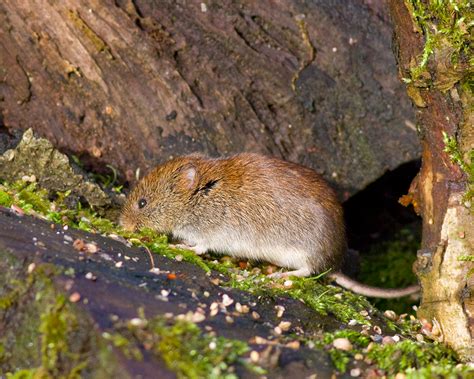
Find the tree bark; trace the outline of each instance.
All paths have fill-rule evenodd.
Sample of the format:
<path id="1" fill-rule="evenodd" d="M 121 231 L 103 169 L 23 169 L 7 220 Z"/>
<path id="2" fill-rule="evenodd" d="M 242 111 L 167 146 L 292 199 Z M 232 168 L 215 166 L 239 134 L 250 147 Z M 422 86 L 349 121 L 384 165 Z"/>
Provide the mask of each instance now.
<path id="1" fill-rule="evenodd" d="M 474 357 L 474 299 L 473 290 L 474 218 L 472 205 L 474 141 L 473 124 L 473 102 L 472 89 L 465 85 L 473 71 L 468 62 L 468 53 L 456 47 L 449 35 L 443 34 L 443 17 L 453 24 L 453 29 L 459 27 L 459 34 L 468 41 L 469 31 L 463 34 L 461 17 L 465 17 L 466 26 L 472 21 L 472 14 L 444 7 L 437 12 L 431 2 L 419 3 L 390 0 L 390 8 L 395 27 L 400 76 L 408 82 L 407 91 L 417 107 L 417 117 L 422 148 L 422 166 L 420 172 L 412 184 L 408 198 L 423 217 L 422 248 L 419 252 L 415 268 L 423 289 L 423 293 L 419 316 L 425 318 L 433 324 L 438 337 L 456 349 L 464 359 L 473 361 Z"/>
<path id="2" fill-rule="evenodd" d="M 181 154 L 196 151 L 217 155 L 246 151 L 263 152 L 308 165 L 318 170 L 348 196 L 373 181 L 386 171 L 418 157 L 419 149 L 413 122 L 414 115 L 402 86 L 396 79 L 396 66 L 390 47 L 392 29 L 384 7 L 359 0 L 332 2 L 229 1 L 209 3 L 198 1 L 114 1 L 77 0 L 53 1 L 39 0 L 24 2 L 5 0 L 0 3 L 0 123 L 10 130 L 32 128 L 65 152 L 76 154 L 99 170 L 111 163 L 133 181 L 137 167 L 143 173 L 159 162 Z"/>

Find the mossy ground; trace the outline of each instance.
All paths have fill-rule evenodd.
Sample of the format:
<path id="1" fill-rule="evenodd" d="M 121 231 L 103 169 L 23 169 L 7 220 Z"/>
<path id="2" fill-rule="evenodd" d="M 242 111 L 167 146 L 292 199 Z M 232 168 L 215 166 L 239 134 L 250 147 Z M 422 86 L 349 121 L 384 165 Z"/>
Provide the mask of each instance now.
<path id="1" fill-rule="evenodd" d="M 106 347 L 94 333 L 91 322 L 80 313 L 53 284 L 53 277 L 58 274 L 57 269 L 47 264 L 42 264 L 35 267 L 24 267 L 24 261 L 6 252 L 2 252 L 0 287 L 0 322 L 4 331 L 0 339 L 0 373 L 8 378 L 79 378 L 85 375 L 96 377 L 115 375 L 113 360 Z"/>
<path id="2" fill-rule="evenodd" d="M 380 242 L 373 244 L 364 255 L 361 260 L 361 268 L 359 276 L 362 282 L 374 286 L 386 288 L 402 288 L 416 283 L 416 277 L 411 268 L 416 259 L 416 255 L 421 242 L 420 230 L 415 226 L 404 228 Z M 385 310 L 390 309 L 400 314 L 405 313 L 414 313 L 413 306 L 418 304 L 418 300 L 407 297 L 397 299 L 371 299 L 371 303 L 380 309 Z"/>
<path id="3" fill-rule="evenodd" d="M 299 299 L 318 312 L 324 314 L 332 314 L 342 322 L 365 326 L 367 331 L 373 326 L 374 316 L 382 320 L 382 315 L 364 298 L 333 286 L 327 286 L 321 278 L 292 278 L 290 287 L 282 281 L 271 281 L 262 272 L 265 268 L 261 265 L 244 264 L 224 258 L 219 260 L 214 257 L 199 257 L 188 251 L 170 248 L 166 238 L 149 231 L 134 233 L 124 232 L 109 220 L 100 217 L 90 209 L 79 204 L 76 209 L 70 209 L 66 206 L 68 194 L 49 194 L 32 183 L 17 182 L 11 185 L 4 183 L 0 186 L 0 205 L 21 207 L 25 211 L 47 219 L 81 229 L 107 235 L 111 233 L 122 235 L 135 244 L 145 246 L 154 252 L 174 259 L 178 256 L 197 265 L 207 272 L 212 269 L 226 274 L 229 278 L 227 285 L 243 290 L 271 297 L 283 295 Z M 245 367 L 258 370 L 257 366 L 251 367 L 243 357 L 250 347 L 244 342 L 219 338 L 202 332 L 200 328 L 193 323 L 160 317 L 147 321 L 141 316 L 143 323 L 133 324 L 122 320 L 122 324 L 117 324 L 115 330 L 103 336 L 134 359 L 141 359 L 141 349 L 145 348 L 159 356 L 181 377 L 232 377 L 235 373 L 235 367 Z M 428 377 L 433 373 L 443 373 L 450 368 L 454 370 L 457 360 L 451 351 L 433 342 L 412 342 L 412 331 L 418 332 L 421 324 L 414 319 L 399 323 L 385 319 L 385 326 L 397 333 L 407 342 L 386 346 L 378 344 L 369 344 L 369 334 L 350 329 L 327 334 L 312 342 L 328 351 L 337 370 L 344 371 L 354 362 L 355 355 L 359 353 L 369 356 L 370 365 L 384 365 L 391 360 L 403 361 L 392 370 L 388 364 L 383 368 L 388 372 L 405 372 L 414 377 Z M 81 322 L 68 301 L 53 291 L 47 297 L 43 289 L 32 304 L 41 307 L 42 317 L 31 320 L 24 320 L 22 332 L 16 332 L 10 340 L 25 348 L 31 338 L 35 339 L 36 346 L 41 352 L 32 362 L 31 354 L 15 353 L 15 360 L 11 361 L 11 347 L 4 340 L 0 346 L 1 359 L 8 363 L 11 371 L 21 367 L 35 367 L 31 373 L 45 372 L 52 377 L 59 373 L 55 367 L 60 363 L 68 365 L 60 369 L 74 376 L 86 367 L 88 359 L 69 346 L 68 342 Z M 22 293 L 21 286 L 15 286 L 15 278 L 4 277 L 5 285 L 0 300 L 4 312 L 14 309 L 15 299 Z M 341 351 L 331 346 L 332 339 L 341 337 L 350 339 L 354 347 L 352 351 Z M 28 377 L 30 371 L 16 371 L 16 377 Z M 466 366 L 455 368 L 463 377 Z M 25 340 L 22 333 L 37 333 Z M 169 350 L 178 343 L 179 353 Z M 304 343 L 308 342 L 307 338 L 299 336 L 299 340 Z M 371 353 L 372 349 L 377 349 L 377 354 Z M 51 326 L 54 322 L 58 330 Z M 430 353 L 433 348 L 436 354 Z"/>

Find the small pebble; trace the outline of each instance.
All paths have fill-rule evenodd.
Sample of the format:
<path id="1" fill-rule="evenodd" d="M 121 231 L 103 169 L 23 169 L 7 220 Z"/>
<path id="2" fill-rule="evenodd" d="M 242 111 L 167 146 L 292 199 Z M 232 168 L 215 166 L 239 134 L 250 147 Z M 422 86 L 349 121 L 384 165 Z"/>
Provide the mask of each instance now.
<path id="1" fill-rule="evenodd" d="M 115 263 L 115 267 L 119 268 L 123 266 L 123 262 L 121 261 L 119 261 Z"/>
<path id="2" fill-rule="evenodd" d="M 210 295 L 210 293 L 208 291 L 204 291 L 203 293 L 204 297 L 208 298 Z"/>
<path id="3" fill-rule="evenodd" d="M 160 293 L 161 293 L 161 296 L 166 297 L 168 297 L 170 292 L 170 291 L 162 289 Z"/>
<path id="4" fill-rule="evenodd" d="M 285 288 L 291 288 L 293 285 L 293 281 L 291 280 L 285 280 L 284 284 L 283 284 Z"/>
<path id="5" fill-rule="evenodd" d="M 339 350 L 350 351 L 353 347 L 349 339 L 345 338 L 336 338 L 335 340 L 334 338 L 333 345 L 334 347 Z"/>
<path id="6" fill-rule="evenodd" d="M 282 329 L 278 326 L 273 329 L 273 330 L 276 335 L 281 335 L 282 333 Z"/>
<path id="7" fill-rule="evenodd" d="M 419 342 L 424 342 L 424 338 L 422 334 L 416 334 L 416 340 Z"/>
<path id="8" fill-rule="evenodd" d="M 368 316 L 368 312 L 365 310 L 363 310 L 359 312 L 360 314 L 361 315 L 365 317 Z"/>
<path id="9" fill-rule="evenodd" d="M 395 379 L 406 379 L 406 375 L 403 373 L 398 373 L 395 375 Z"/>
<path id="10" fill-rule="evenodd" d="M 380 327 L 376 325 L 373 327 L 374 332 L 380 335 L 382 334 L 382 331 Z"/>
<path id="11" fill-rule="evenodd" d="M 349 326 L 354 326 L 358 324 L 357 320 L 353 319 L 351 319 L 348 323 Z"/>
<path id="12" fill-rule="evenodd" d="M 183 260 L 183 256 L 179 254 L 180 255 L 176 255 L 175 258 L 176 261 L 181 262 Z"/>
<path id="13" fill-rule="evenodd" d="M 354 356 L 354 359 L 359 361 L 362 360 L 363 360 L 364 356 L 360 353 L 356 353 Z"/>
<path id="14" fill-rule="evenodd" d="M 215 350 L 217 346 L 216 342 L 213 341 L 209 343 L 209 349 L 214 350 Z"/>

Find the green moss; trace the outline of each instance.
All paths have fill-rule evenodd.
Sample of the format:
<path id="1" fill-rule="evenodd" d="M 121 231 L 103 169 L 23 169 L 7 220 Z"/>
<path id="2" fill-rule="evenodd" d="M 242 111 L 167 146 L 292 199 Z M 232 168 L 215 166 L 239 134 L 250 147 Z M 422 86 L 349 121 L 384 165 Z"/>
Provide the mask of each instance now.
<path id="1" fill-rule="evenodd" d="M 425 43 L 423 51 L 416 64 L 411 69 L 411 78 L 405 81 L 411 81 L 420 86 L 425 86 L 430 76 L 426 69 L 430 59 L 433 55 L 439 55 L 438 59 L 444 59 L 442 52 L 449 51 L 449 62 L 444 62 L 452 66 L 448 69 L 454 72 L 450 74 L 454 76 L 449 82 L 447 88 L 445 82 L 442 86 L 443 90 L 447 90 L 452 85 L 461 79 L 460 73 L 455 73 L 457 67 L 460 63 L 469 59 L 471 66 L 474 62 L 471 50 L 472 48 L 471 35 L 470 31 L 474 24 L 474 11 L 470 0 L 405 0 L 405 3 L 410 10 L 415 25 L 418 31 L 424 35 L 425 39 Z"/>
<path id="2" fill-rule="evenodd" d="M 13 199 L 7 192 L 0 190 L 0 205 L 2 206 L 9 207 L 12 205 L 13 201 Z"/>
<path id="3" fill-rule="evenodd" d="M 466 366 L 461 366 L 457 369 L 453 367 L 453 362 L 456 362 L 457 358 L 456 354 L 451 350 L 445 346 L 434 342 L 432 343 L 417 342 L 409 340 L 405 340 L 395 344 L 375 345 L 368 353 L 368 357 L 374 361 L 378 367 L 384 370 L 390 375 L 394 375 L 400 372 L 406 372 L 411 378 L 432 378 L 437 376 L 428 376 L 435 373 L 449 372 L 449 369 L 453 369 L 452 374 L 466 374 L 470 369 Z"/>
<path id="4" fill-rule="evenodd" d="M 220 337 L 216 337 L 208 333 L 204 333 L 197 325 L 189 321 L 159 316 L 149 320 L 142 319 L 139 325 L 124 322 L 117 324 L 112 338 L 116 341 L 115 345 L 123 350 L 125 354 L 130 354 L 131 349 L 145 348 L 164 361 L 169 369 L 175 372 L 179 378 L 237 378 L 235 371 L 236 366 L 242 366 L 253 372 L 263 374 L 263 370 L 257 366 L 251 364 L 243 357 L 250 349 L 246 342 Z"/>

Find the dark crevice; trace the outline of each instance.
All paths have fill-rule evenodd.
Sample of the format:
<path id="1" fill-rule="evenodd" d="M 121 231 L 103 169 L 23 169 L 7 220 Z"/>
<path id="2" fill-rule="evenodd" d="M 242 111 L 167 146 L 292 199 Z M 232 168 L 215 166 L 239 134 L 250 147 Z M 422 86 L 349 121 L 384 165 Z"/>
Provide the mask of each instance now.
<path id="1" fill-rule="evenodd" d="M 418 172 L 421 164 L 420 160 L 415 160 L 404 164 L 394 170 L 388 172 L 344 203 L 344 207 L 349 247 L 363 251 L 373 244 L 392 236 L 404 227 L 421 228 L 421 218 L 416 215 L 412 207 L 404 207 L 398 202 L 399 198 L 407 193 L 412 180 Z"/>

